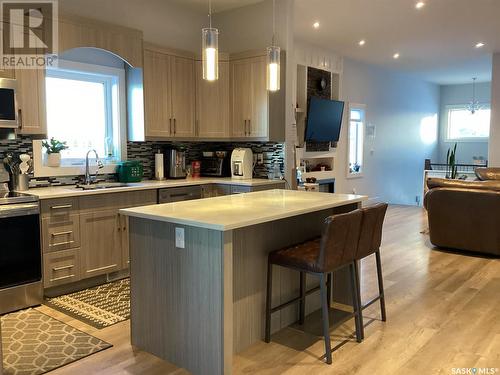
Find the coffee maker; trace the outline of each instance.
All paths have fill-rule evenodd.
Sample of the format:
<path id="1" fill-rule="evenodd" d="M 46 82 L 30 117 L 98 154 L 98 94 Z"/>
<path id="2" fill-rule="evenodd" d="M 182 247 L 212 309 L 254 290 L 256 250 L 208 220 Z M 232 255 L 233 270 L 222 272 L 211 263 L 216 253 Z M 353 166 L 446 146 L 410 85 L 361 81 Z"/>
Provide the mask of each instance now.
<path id="1" fill-rule="evenodd" d="M 186 168 L 186 152 L 183 150 L 172 148 L 166 148 L 165 151 L 164 165 L 165 177 L 168 179 L 183 179 L 187 177 Z"/>
<path id="2" fill-rule="evenodd" d="M 251 179 L 253 176 L 253 151 L 249 148 L 237 148 L 233 150 L 231 157 L 231 177 L 235 179 Z"/>

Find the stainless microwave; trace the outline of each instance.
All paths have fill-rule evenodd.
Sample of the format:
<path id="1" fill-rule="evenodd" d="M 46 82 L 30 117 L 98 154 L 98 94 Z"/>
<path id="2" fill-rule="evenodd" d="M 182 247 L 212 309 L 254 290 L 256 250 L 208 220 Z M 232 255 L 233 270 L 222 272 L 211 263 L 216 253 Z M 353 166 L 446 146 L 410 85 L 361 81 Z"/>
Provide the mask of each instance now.
<path id="1" fill-rule="evenodd" d="M 16 94 L 17 88 L 17 84 L 16 80 L 3 78 L 0 78 L 0 128 L 8 128 L 12 129 L 18 127 L 18 123 L 17 98 Z"/>

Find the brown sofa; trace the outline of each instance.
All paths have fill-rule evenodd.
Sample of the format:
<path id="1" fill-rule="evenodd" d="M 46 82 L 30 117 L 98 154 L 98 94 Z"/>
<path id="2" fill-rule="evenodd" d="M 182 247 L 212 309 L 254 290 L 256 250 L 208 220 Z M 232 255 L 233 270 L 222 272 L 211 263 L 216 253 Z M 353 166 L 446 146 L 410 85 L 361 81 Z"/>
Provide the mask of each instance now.
<path id="1" fill-rule="evenodd" d="M 466 181 L 429 178 L 427 184 L 429 189 L 424 200 L 424 205 L 428 213 L 430 237 L 431 243 L 438 247 L 470 251 L 496 255 L 500 255 L 500 168 L 479 168 L 476 172 L 478 180 L 474 181 Z"/>

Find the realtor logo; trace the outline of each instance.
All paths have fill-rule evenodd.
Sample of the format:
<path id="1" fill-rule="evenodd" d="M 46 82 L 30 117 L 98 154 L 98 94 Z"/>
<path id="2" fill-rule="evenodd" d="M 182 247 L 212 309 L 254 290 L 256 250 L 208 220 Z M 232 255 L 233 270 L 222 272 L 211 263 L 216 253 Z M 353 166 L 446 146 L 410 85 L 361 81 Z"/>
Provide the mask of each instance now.
<path id="1" fill-rule="evenodd" d="M 24 1 L 20 0 L 5 0 L 0 2 L 0 7 L 2 24 L 1 35 L 1 68 L 8 69 L 28 69 L 42 68 L 55 65 L 58 40 L 58 7 L 57 0 Z"/>

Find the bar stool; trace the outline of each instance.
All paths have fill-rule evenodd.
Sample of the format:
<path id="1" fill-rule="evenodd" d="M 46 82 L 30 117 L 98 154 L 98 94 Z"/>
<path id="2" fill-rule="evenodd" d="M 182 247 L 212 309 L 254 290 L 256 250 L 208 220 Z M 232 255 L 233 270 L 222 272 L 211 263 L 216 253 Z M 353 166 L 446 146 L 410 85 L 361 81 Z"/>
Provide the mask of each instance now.
<path id="1" fill-rule="evenodd" d="M 325 219 L 321 238 L 303 243 L 295 246 L 270 252 L 268 258 L 265 342 L 270 343 L 271 327 L 271 314 L 280 310 L 294 303 L 300 302 L 300 314 L 299 322 L 303 325 L 305 313 L 305 304 L 306 296 L 320 289 L 322 311 L 323 333 L 325 342 L 326 360 L 328 364 L 332 364 L 332 354 L 329 329 L 329 314 L 331 274 L 334 270 L 345 266 L 349 266 L 351 281 L 351 292 L 353 296 L 353 302 L 357 341 L 361 343 L 361 309 L 358 303 L 360 299 L 357 295 L 359 289 L 355 275 L 354 262 L 359 237 L 362 214 L 361 210 L 356 210 L 349 213 L 331 216 Z M 272 291 L 272 273 L 273 265 L 276 265 L 300 271 L 300 296 L 276 307 L 271 307 Z M 306 292 L 305 281 L 307 273 L 319 278 L 319 286 Z"/>
<path id="2" fill-rule="evenodd" d="M 381 262 L 380 251 L 384 218 L 388 207 L 388 203 L 381 203 L 373 206 L 361 209 L 362 215 L 360 234 L 354 265 L 356 277 L 359 289 L 357 295 L 359 299 L 357 304 L 361 307 L 361 311 L 365 309 L 377 301 L 380 301 L 381 315 L 382 321 L 386 322 L 386 313 L 385 300 Z M 361 298 L 359 271 L 357 262 L 366 257 L 375 253 L 377 272 L 379 294 L 365 305 L 362 305 Z M 364 327 L 362 314 L 360 314 L 362 339 L 364 339 Z"/>

